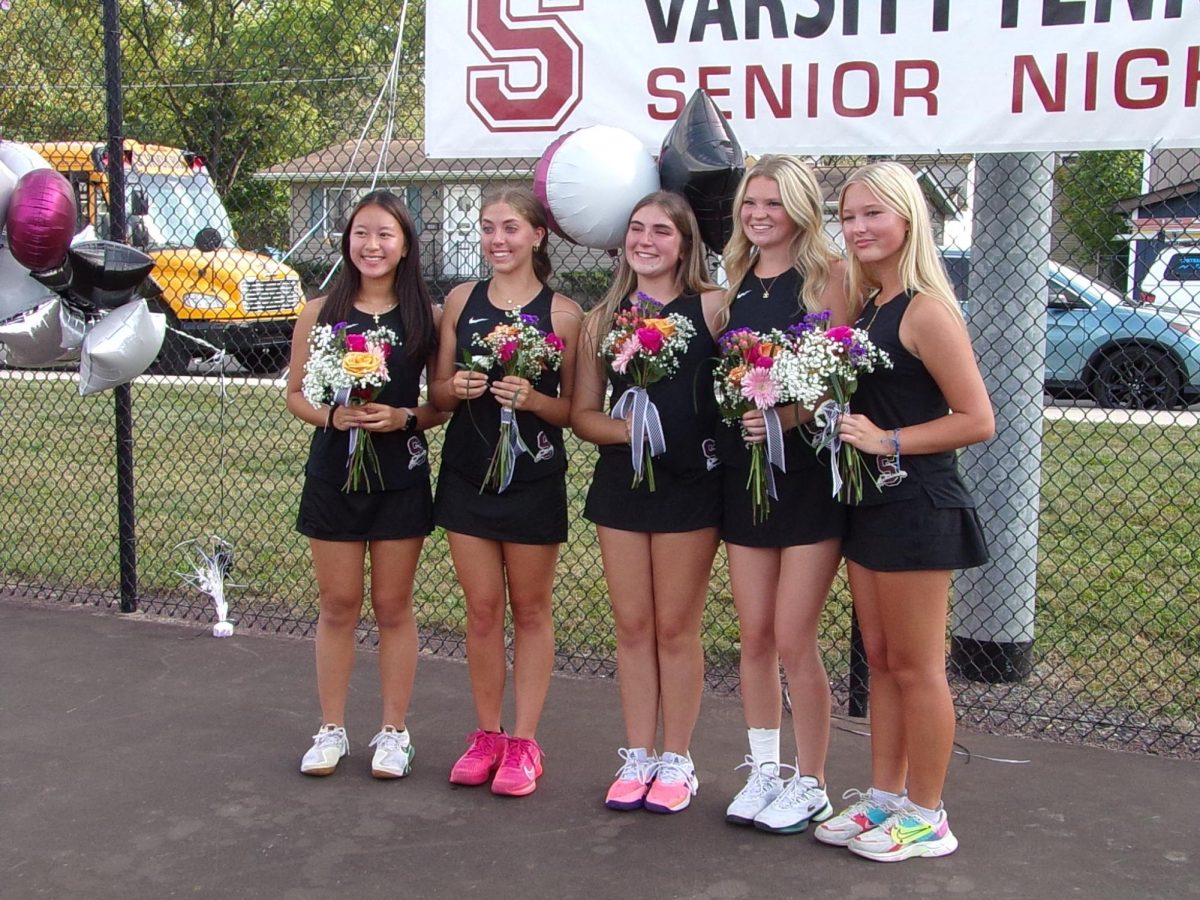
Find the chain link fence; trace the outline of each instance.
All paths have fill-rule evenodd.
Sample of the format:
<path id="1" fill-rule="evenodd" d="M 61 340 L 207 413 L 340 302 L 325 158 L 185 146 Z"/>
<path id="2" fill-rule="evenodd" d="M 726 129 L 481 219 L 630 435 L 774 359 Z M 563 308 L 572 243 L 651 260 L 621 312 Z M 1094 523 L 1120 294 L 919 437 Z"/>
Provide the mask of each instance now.
<path id="1" fill-rule="evenodd" d="M 989 450 L 963 455 L 1000 561 L 979 575 L 958 578 L 949 657 L 960 719 L 980 727 L 1194 757 L 1200 753 L 1200 627 L 1196 599 L 1200 513 L 1193 497 L 1200 452 L 1195 403 L 1200 385 L 1200 192 L 1197 151 L 1120 151 L 1027 158 L 1031 173 L 1012 196 L 988 187 L 988 160 L 963 155 L 905 159 L 921 176 L 950 273 L 964 300 L 1002 430 Z M 422 4 L 405 5 L 333 0 L 212 0 L 204 3 L 128 0 L 121 7 L 129 238 L 156 260 L 147 301 L 166 315 L 171 331 L 152 370 L 133 384 L 139 607 L 164 615 L 210 620 L 212 600 L 182 580 L 195 564 L 193 543 L 217 534 L 234 548 L 228 595 L 237 626 L 307 636 L 315 628 L 316 594 L 306 542 L 292 529 L 309 434 L 284 408 L 283 371 L 296 303 L 321 292 L 333 268 L 347 214 L 361 194 L 378 185 L 402 195 L 419 227 L 427 279 L 437 298 L 459 281 L 486 276 L 475 231 L 483 189 L 500 182 L 529 183 L 536 159 L 430 160 L 422 153 Z M 112 401 L 104 394 L 80 398 L 75 364 L 29 369 L 10 358 L 1 373 L 0 588 L 21 595 L 104 606 L 118 603 L 118 528 Z M 101 14 L 94 0 L 0 0 L 0 138 L 32 145 L 71 181 L 79 202 L 79 228 L 107 234 L 105 76 Z M 598 546 L 581 510 L 594 456 L 590 446 L 569 443 L 571 524 L 558 569 L 555 611 L 560 668 L 589 675 L 614 673 L 614 640 Z M 425 651 L 463 654 L 466 609 L 439 531 L 426 544 L 414 597 Z M 719 555 L 703 623 L 711 686 L 736 690 L 739 638 L 724 558 Z M 612 268 L 610 257 L 552 238 L 556 287 L 588 306 L 604 291 Z M 823 616 L 822 642 L 837 701 L 847 704 L 852 680 L 850 598 L 840 577 Z M 862 159 L 814 159 L 827 195 L 830 233 L 837 236 L 836 187 Z M 1005 235 L 1043 233 L 1040 252 L 1003 251 Z M 24 275 L 0 254 L 0 299 Z M 375 640 L 368 611 L 360 639 Z"/>

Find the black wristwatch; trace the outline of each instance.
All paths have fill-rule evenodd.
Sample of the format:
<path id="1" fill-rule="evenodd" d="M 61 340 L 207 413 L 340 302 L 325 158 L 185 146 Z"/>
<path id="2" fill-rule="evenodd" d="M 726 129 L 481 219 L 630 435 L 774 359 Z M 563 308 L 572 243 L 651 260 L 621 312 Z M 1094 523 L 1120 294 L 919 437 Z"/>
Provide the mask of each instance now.
<path id="1" fill-rule="evenodd" d="M 401 432 L 407 434 L 411 434 L 417 432 L 418 419 L 417 415 L 410 409 L 406 409 L 407 417 Z"/>

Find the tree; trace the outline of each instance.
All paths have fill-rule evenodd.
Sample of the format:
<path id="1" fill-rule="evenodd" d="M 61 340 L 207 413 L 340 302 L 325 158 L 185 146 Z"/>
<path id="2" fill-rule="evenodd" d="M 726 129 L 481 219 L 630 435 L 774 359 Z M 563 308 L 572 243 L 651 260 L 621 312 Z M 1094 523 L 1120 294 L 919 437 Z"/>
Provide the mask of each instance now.
<path id="1" fill-rule="evenodd" d="M 1092 151 L 1079 153 L 1068 160 L 1057 170 L 1055 177 L 1062 194 L 1060 215 L 1078 244 L 1081 261 L 1098 269 L 1114 284 L 1122 284 L 1126 278 L 1124 261 L 1128 245 L 1117 237 L 1129 227 L 1124 217 L 1112 209 L 1114 202 L 1141 193 L 1143 151 Z"/>

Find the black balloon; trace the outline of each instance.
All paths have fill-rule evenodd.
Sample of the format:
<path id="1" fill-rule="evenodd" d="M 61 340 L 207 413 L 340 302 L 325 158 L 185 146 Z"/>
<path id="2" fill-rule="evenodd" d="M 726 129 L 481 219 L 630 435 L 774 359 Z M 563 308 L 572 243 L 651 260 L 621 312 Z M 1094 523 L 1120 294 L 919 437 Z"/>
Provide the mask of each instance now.
<path id="1" fill-rule="evenodd" d="M 71 268 L 69 294 L 95 309 L 110 309 L 118 307 L 129 301 L 154 267 L 154 259 L 141 251 L 128 245 L 106 240 L 94 240 L 73 244 L 67 252 Z"/>
<path id="2" fill-rule="evenodd" d="M 720 253 L 732 233 L 734 196 L 745 171 L 745 155 L 726 119 L 709 96 L 699 88 L 692 96 L 664 140 L 659 159 L 660 180 L 664 189 L 678 192 L 685 196 L 696 215 L 703 241 L 714 252 Z"/>

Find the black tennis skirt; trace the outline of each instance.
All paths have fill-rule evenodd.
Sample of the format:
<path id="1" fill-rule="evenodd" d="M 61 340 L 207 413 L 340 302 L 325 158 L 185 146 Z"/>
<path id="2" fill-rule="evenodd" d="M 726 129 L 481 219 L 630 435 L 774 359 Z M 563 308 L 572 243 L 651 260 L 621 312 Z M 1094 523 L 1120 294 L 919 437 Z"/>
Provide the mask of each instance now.
<path id="1" fill-rule="evenodd" d="M 340 485 L 306 475 L 302 491 L 296 526 L 298 531 L 307 537 L 329 541 L 350 541 L 395 540 L 430 535 L 433 525 L 431 488 L 427 478 L 408 488 L 367 492 L 342 492 Z"/>
<path id="2" fill-rule="evenodd" d="M 503 542 L 527 544 L 560 544 L 567 540 L 567 499 L 564 473 L 560 473 L 531 481 L 514 481 L 503 494 L 487 490 L 481 493 L 479 488 L 453 469 L 443 465 L 440 470 L 433 511 L 434 523 L 448 531 Z"/>
<path id="3" fill-rule="evenodd" d="M 602 456 L 596 466 L 585 504 L 584 517 L 597 525 L 620 530 L 643 533 L 682 533 L 720 526 L 721 516 L 721 478 L 719 470 L 683 476 L 674 474 L 661 465 L 654 470 L 655 490 L 651 492 L 646 475 L 636 488 L 631 487 L 633 475 L 627 454 L 622 458 Z"/>
<path id="4" fill-rule="evenodd" d="M 770 501 L 770 512 L 765 522 L 755 523 L 747 481 L 750 470 L 726 468 L 722 479 L 723 503 L 721 537 L 727 543 L 749 547 L 776 548 L 815 544 L 829 539 L 843 537 L 847 509 L 833 497 L 829 475 L 818 466 L 806 466 L 794 472 L 785 473 L 775 472 L 778 499 Z"/>
<path id="5" fill-rule="evenodd" d="M 987 562 L 989 557 L 986 541 L 976 510 L 970 506 L 936 504 L 928 490 L 923 490 L 914 497 L 882 504 L 849 508 L 843 554 L 847 559 L 874 571 L 956 570 L 980 566 Z"/>

